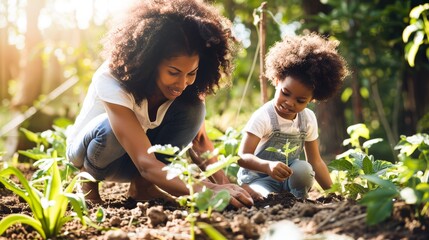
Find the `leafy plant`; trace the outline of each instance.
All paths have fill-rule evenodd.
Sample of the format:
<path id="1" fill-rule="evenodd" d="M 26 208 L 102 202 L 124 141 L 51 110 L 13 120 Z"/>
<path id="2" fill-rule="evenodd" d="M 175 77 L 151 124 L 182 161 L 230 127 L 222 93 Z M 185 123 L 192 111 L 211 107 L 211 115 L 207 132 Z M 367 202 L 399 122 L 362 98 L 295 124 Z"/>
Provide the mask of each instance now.
<path id="1" fill-rule="evenodd" d="M 54 157 L 44 162 L 48 173 L 34 182 L 28 181 L 24 176 L 20 170 L 15 167 L 10 166 L 0 171 L 0 182 L 27 202 L 32 212 L 33 217 L 23 214 L 11 214 L 4 218 L 0 222 L 0 235 L 10 226 L 17 223 L 27 224 L 34 228 L 41 236 L 44 239 L 52 238 L 58 236 L 64 224 L 74 219 L 79 219 L 84 226 L 91 221 L 86 215 L 87 211 L 83 193 L 79 192 L 73 194 L 73 191 L 82 177 L 90 180 L 95 181 L 88 173 L 82 172 L 75 176 L 69 184 L 65 185 L 61 178 L 57 163 L 59 159 L 55 157 L 55 152 L 53 152 Z M 13 175 L 18 179 L 22 186 L 21 187 L 8 178 Z M 70 203 L 73 210 L 71 215 L 65 215 L 67 209 Z M 38 183 L 44 188 L 41 192 L 34 185 Z"/>
<path id="2" fill-rule="evenodd" d="M 52 153 L 55 151 L 57 156 L 64 157 L 66 149 L 66 140 L 65 129 L 57 126 L 53 126 L 54 131 L 50 129 L 39 133 L 32 132 L 24 128 L 19 128 L 24 134 L 29 141 L 36 143 L 36 146 L 32 149 L 23 151 L 21 150 L 18 151 L 20 154 L 35 160 L 39 160 L 39 159 L 52 157 Z"/>
<path id="3" fill-rule="evenodd" d="M 375 160 L 373 155 L 368 155 L 368 149 L 374 144 L 383 140 L 381 139 L 371 139 L 361 143 L 361 139 L 370 139 L 369 129 L 363 124 L 356 124 L 347 128 L 347 131 L 350 136 L 350 138 L 344 140 L 342 144 L 354 147 L 337 156 L 335 160 L 331 161 L 328 166 L 334 181 L 333 185 L 327 192 L 336 192 L 348 198 L 355 199 L 359 198 L 363 194 L 375 188 L 375 186 L 365 178 L 362 176 L 374 174 L 380 176 L 386 175 L 388 169 L 392 167 L 393 164 L 387 161 L 381 160 Z"/>
<path id="4" fill-rule="evenodd" d="M 189 191 L 189 195 L 181 196 L 176 199 L 181 206 L 187 206 L 190 210 L 186 220 L 190 222 L 191 239 L 195 239 L 195 229 L 194 229 L 197 218 L 195 208 L 198 208 L 200 213 L 207 212 L 208 216 L 210 217 L 212 210 L 221 211 L 229 204 L 230 198 L 230 194 L 226 190 L 221 191 L 216 194 L 210 189 L 203 187 L 202 192 L 194 192 L 193 185 L 199 185 L 214 173 L 237 161 L 239 157 L 230 155 L 227 157 L 220 155 L 217 162 L 208 166 L 204 172 L 195 164 L 191 160 L 188 154 L 188 150 L 193 146 L 190 144 L 181 150 L 177 147 L 174 147 L 170 145 L 155 145 L 148 149 L 148 153 L 159 153 L 172 156 L 169 160 L 172 163 L 162 169 L 168 172 L 167 175 L 167 179 L 172 179 L 177 177 L 185 183 Z M 205 225 L 200 225 L 207 229 L 212 233 L 214 229 L 207 228 Z M 209 153 L 208 157 L 211 157 Z"/>
<path id="5" fill-rule="evenodd" d="M 410 66 L 413 67 L 415 66 L 415 58 L 420 47 L 425 44 L 429 44 L 429 24 L 428 17 L 429 7 L 429 3 L 424 3 L 426 4 L 419 5 L 415 7 L 411 10 L 409 14 L 410 20 L 409 24 L 404 30 L 402 34 L 403 42 L 408 44 L 405 45 L 406 58 Z M 429 48 L 426 48 L 426 55 L 429 60 Z M 411 35 L 414 35 L 414 38 L 410 41 Z"/>

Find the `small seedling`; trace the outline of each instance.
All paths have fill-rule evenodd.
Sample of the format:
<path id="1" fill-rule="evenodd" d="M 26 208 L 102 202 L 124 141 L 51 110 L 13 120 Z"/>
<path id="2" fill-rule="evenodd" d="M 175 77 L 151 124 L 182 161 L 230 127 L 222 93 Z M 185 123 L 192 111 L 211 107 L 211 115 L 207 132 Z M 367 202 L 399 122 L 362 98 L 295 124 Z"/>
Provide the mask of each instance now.
<path id="1" fill-rule="evenodd" d="M 266 151 L 275 152 L 282 154 L 284 157 L 285 155 L 285 164 L 288 165 L 289 161 L 289 154 L 292 153 L 298 149 L 298 146 L 296 146 L 290 149 L 290 142 L 287 141 L 282 148 L 283 149 L 279 149 L 272 147 L 270 147 L 266 148 Z"/>
<path id="2" fill-rule="evenodd" d="M 205 186 L 201 192 L 194 193 L 193 186 L 203 184 L 204 181 L 213 174 L 231 164 L 238 161 L 238 157 L 230 155 L 227 158 L 221 155 L 219 161 L 216 163 L 208 166 L 205 171 L 202 171 L 196 164 L 192 163 L 190 156 L 188 154 L 188 150 L 193 146 L 190 144 L 181 150 L 177 147 L 174 147 L 170 145 L 155 145 L 148 149 L 148 153 L 159 153 L 171 156 L 168 160 L 172 163 L 162 169 L 167 171 L 167 179 L 170 180 L 178 176 L 186 185 L 189 191 L 189 195 L 178 197 L 177 201 L 180 205 L 189 207 L 190 211 L 187 218 L 191 225 L 190 229 L 191 235 L 191 239 L 195 239 L 195 231 L 196 215 L 195 208 L 198 208 L 200 213 L 207 211 L 209 217 L 212 211 L 222 211 L 229 203 L 231 196 L 226 190 L 221 191 L 216 194 Z M 206 227 L 202 229 L 210 229 Z"/>

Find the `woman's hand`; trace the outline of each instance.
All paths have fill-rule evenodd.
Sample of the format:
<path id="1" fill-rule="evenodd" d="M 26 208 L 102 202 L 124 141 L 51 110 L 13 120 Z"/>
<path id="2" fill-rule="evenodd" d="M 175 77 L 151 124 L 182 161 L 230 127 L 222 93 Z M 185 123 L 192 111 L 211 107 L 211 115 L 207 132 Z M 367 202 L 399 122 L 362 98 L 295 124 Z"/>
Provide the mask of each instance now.
<path id="1" fill-rule="evenodd" d="M 247 191 L 250 195 L 254 201 L 260 201 L 264 200 L 264 197 L 258 192 L 257 192 L 251 188 L 248 184 L 244 184 L 240 186 Z"/>
<path id="2" fill-rule="evenodd" d="M 230 204 L 238 208 L 245 207 L 249 207 L 253 205 L 254 203 L 252 199 L 252 198 L 248 192 L 239 186 L 235 184 L 226 184 L 220 185 L 215 184 L 209 188 L 215 192 L 215 194 L 223 190 L 227 190 L 230 194 L 231 197 Z"/>
<path id="3" fill-rule="evenodd" d="M 287 178 L 293 174 L 292 170 L 284 163 L 279 161 L 269 161 L 268 166 L 268 170 L 267 174 L 275 180 L 280 181 L 280 182 L 286 180 L 286 178 Z"/>

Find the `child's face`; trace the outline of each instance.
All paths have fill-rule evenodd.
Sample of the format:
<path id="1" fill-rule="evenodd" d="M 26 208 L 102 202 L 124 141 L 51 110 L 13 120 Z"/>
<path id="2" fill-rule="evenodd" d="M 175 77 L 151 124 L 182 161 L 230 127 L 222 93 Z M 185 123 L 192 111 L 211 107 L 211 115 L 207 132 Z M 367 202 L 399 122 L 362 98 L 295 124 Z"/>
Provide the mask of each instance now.
<path id="1" fill-rule="evenodd" d="M 158 76 L 156 82 L 158 88 L 164 97 L 170 100 L 173 100 L 182 94 L 186 87 L 193 84 L 196 78 L 199 62 L 199 56 L 200 55 L 196 54 L 191 56 L 186 55 L 182 55 L 163 60 L 158 67 Z"/>
<path id="2" fill-rule="evenodd" d="M 276 88 L 275 96 L 274 98 L 276 111 L 282 118 L 293 120 L 296 116 L 297 113 L 303 111 L 306 107 L 308 103 L 312 100 L 313 94 L 313 89 L 303 84 L 297 79 L 293 77 L 289 76 L 282 81 L 277 81 Z"/>

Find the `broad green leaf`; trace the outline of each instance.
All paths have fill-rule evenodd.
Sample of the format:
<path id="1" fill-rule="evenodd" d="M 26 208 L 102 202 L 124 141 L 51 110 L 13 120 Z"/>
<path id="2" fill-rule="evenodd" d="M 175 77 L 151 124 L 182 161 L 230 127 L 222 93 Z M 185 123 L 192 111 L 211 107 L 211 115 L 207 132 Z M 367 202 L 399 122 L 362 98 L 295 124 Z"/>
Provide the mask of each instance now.
<path id="1" fill-rule="evenodd" d="M 407 157 L 404 161 L 404 165 L 408 167 L 410 170 L 415 171 L 423 171 L 427 170 L 428 166 L 426 161 L 422 159 L 408 158 Z"/>
<path id="2" fill-rule="evenodd" d="M 366 156 L 363 160 L 362 165 L 362 170 L 363 170 L 365 174 L 372 174 L 374 173 L 373 164 L 371 160 L 367 157 Z"/>
<path id="3" fill-rule="evenodd" d="M 373 175 L 363 175 L 362 177 L 373 183 L 377 184 L 382 187 L 397 192 L 396 187 L 391 181 L 385 180 L 380 178 L 380 177 Z"/>
<path id="4" fill-rule="evenodd" d="M 224 190 L 223 190 L 219 192 L 210 200 L 210 206 L 212 206 L 215 211 L 221 211 L 225 209 L 229 204 L 231 197 L 230 193 L 228 191 Z"/>
<path id="5" fill-rule="evenodd" d="M 210 199 L 211 199 L 213 195 L 213 191 L 207 188 L 205 188 L 205 190 L 201 192 L 196 193 L 195 196 L 195 201 L 196 205 L 200 211 L 204 211 L 207 210 L 210 205 Z"/>
<path id="6" fill-rule="evenodd" d="M 377 143 L 381 142 L 384 140 L 381 138 L 374 138 L 376 139 L 372 139 L 364 142 L 362 145 L 363 148 L 368 149 L 373 145 Z"/>
<path id="7" fill-rule="evenodd" d="M 331 170 L 344 171 L 348 171 L 353 169 L 353 164 L 348 161 L 349 160 L 341 159 L 337 159 L 332 161 L 328 164 L 328 168 Z"/>
<path id="8" fill-rule="evenodd" d="M 44 240 L 47 237 L 39 221 L 27 215 L 23 214 L 11 214 L 3 218 L 0 222 L 0 235 L 1 235 L 12 225 L 20 223 L 29 225 L 35 229 L 41 236 Z"/>
<path id="9" fill-rule="evenodd" d="M 212 226 L 210 224 L 203 222 L 199 222 L 198 221 L 197 226 L 201 229 L 208 235 L 210 239 L 215 240 L 226 240 L 228 239 L 224 236 Z"/>
<path id="10" fill-rule="evenodd" d="M 372 225 L 379 223 L 384 220 L 390 216 L 393 208 L 393 200 L 398 194 L 396 190 L 387 188 L 380 188 L 373 191 L 366 193 L 359 202 L 367 207 L 367 224 Z"/>

